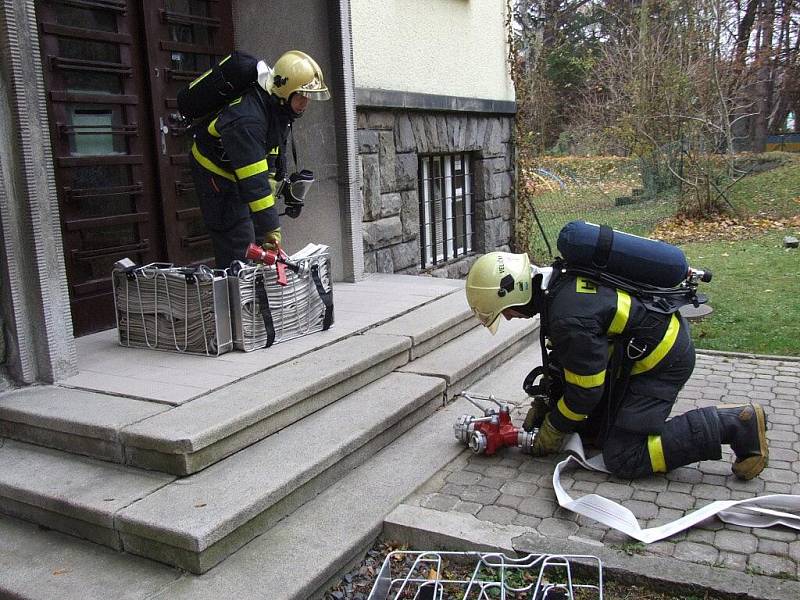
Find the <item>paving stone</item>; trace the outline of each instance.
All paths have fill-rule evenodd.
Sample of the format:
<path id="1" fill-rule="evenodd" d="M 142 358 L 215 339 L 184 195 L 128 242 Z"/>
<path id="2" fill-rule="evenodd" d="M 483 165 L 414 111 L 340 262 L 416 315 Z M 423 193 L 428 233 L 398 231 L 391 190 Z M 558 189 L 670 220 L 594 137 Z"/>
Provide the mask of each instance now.
<path id="1" fill-rule="evenodd" d="M 466 502 L 459 500 L 453 508 L 453 510 L 457 512 L 461 512 L 475 515 L 479 511 L 483 508 L 483 505 L 477 503 L 471 502 Z"/>
<path id="2" fill-rule="evenodd" d="M 666 478 L 673 482 L 679 482 L 693 484 L 701 482 L 704 474 L 694 466 L 689 467 L 684 467 L 676 469 L 666 474 Z M 670 489 L 673 489 L 669 486 Z"/>
<path id="3" fill-rule="evenodd" d="M 484 505 L 488 505 L 495 501 L 500 495 L 499 491 L 479 486 L 474 486 L 464 490 L 460 495 L 461 500 L 468 502 L 476 502 Z"/>
<path id="4" fill-rule="evenodd" d="M 690 494 L 666 491 L 658 494 L 657 503 L 659 506 L 668 508 L 686 510 L 693 508 L 695 500 Z"/>
<path id="5" fill-rule="evenodd" d="M 687 494 L 691 494 L 693 489 L 693 485 L 691 484 L 678 481 L 670 481 L 668 485 L 668 491 L 671 492 Z"/>
<path id="6" fill-rule="evenodd" d="M 635 500 L 627 500 L 621 503 L 621 504 L 627 508 L 639 519 L 648 519 L 655 518 L 658 513 L 658 507 L 652 502 L 646 502 Z"/>
<path id="7" fill-rule="evenodd" d="M 467 471 L 456 471 L 446 477 L 446 482 L 461 485 L 470 485 L 477 484 L 482 478 L 481 474 Z"/>
<path id="8" fill-rule="evenodd" d="M 538 528 L 538 532 L 543 535 L 553 537 L 566 538 L 577 533 L 578 529 L 578 524 L 574 522 L 563 519 L 553 518 L 544 518 Z"/>
<path id="9" fill-rule="evenodd" d="M 647 545 L 646 549 L 648 553 L 651 553 L 660 556 L 670 557 L 674 554 L 676 545 L 674 542 L 664 541 L 660 541 Z"/>
<path id="10" fill-rule="evenodd" d="M 636 481 L 636 488 L 640 490 L 656 492 L 661 492 L 667 490 L 668 481 L 663 477 L 654 476 L 652 477 L 640 479 Z"/>
<path id="11" fill-rule="evenodd" d="M 539 488 L 534 484 L 511 481 L 503 484 L 500 490 L 504 495 L 513 495 L 521 497 L 526 497 L 533 496 Z"/>
<path id="12" fill-rule="evenodd" d="M 719 556 L 715 564 L 715 566 L 734 570 L 740 572 L 745 572 L 747 565 L 747 555 L 731 552 L 724 551 L 719 553 Z"/>
<path id="13" fill-rule="evenodd" d="M 786 557 L 779 557 L 760 553 L 756 553 L 749 556 L 747 570 L 754 574 L 759 574 L 771 576 L 785 576 L 795 578 L 797 571 L 797 567 L 793 561 Z"/>
<path id="14" fill-rule="evenodd" d="M 495 501 L 495 505 L 510 508 L 516 510 L 519 505 L 524 499 L 524 497 L 507 494 L 501 494 L 501 496 Z"/>
<path id="15" fill-rule="evenodd" d="M 443 494 L 451 495 L 460 497 L 468 487 L 464 486 L 447 483 L 438 491 Z"/>
<path id="16" fill-rule="evenodd" d="M 518 513 L 514 510 L 509 508 L 497 506 L 485 506 L 475 515 L 478 519 L 498 524 L 507 525 L 513 522 Z"/>
<path id="17" fill-rule="evenodd" d="M 695 542 L 685 541 L 677 543 L 673 556 L 678 559 L 703 564 L 713 565 L 717 560 L 719 552 L 713 545 L 697 543 Z"/>
<path id="18" fill-rule="evenodd" d="M 509 481 L 493 477 L 489 477 L 483 476 L 479 483 L 482 486 L 498 490 Z"/>
<path id="19" fill-rule="evenodd" d="M 599 483 L 595 492 L 597 494 L 613 500 L 626 500 L 632 497 L 633 492 L 633 488 L 630 484 L 626 485 L 609 482 Z"/>
<path id="20" fill-rule="evenodd" d="M 497 466 L 493 466 L 486 469 L 485 474 L 486 476 L 495 478 L 499 479 L 510 480 L 514 478 L 518 470 L 512 468 Z"/>
<path id="21" fill-rule="evenodd" d="M 715 532 L 698 528 L 693 528 L 686 531 L 686 540 L 692 542 L 714 545 Z"/>
<path id="22" fill-rule="evenodd" d="M 706 483 L 694 485 L 692 491 L 692 495 L 697 498 L 712 500 L 725 500 L 729 499 L 731 495 L 731 491 L 726 488 L 719 485 L 713 485 Z"/>
<path id="23" fill-rule="evenodd" d="M 715 533 L 714 544 L 718 549 L 733 552 L 740 552 L 748 554 L 755 552 L 758 546 L 758 540 L 754 534 L 727 530 L 722 530 Z"/>
<path id="24" fill-rule="evenodd" d="M 558 505 L 555 501 L 536 497 L 531 498 L 525 498 L 516 509 L 521 513 L 532 516 L 543 518 L 552 517 L 555 513 Z"/>
<path id="25" fill-rule="evenodd" d="M 649 491 L 635 490 L 632 499 L 637 500 L 645 502 L 655 503 L 657 497 L 657 493 Z"/>
<path id="26" fill-rule="evenodd" d="M 435 510 L 444 511 L 451 510 L 459 501 L 459 497 L 447 495 L 444 494 L 434 493 L 421 502 L 421 506 Z"/>
<path id="27" fill-rule="evenodd" d="M 539 525 L 543 519 L 523 514 L 517 514 L 512 524 L 524 527 L 528 527 L 535 530 Z"/>
<path id="28" fill-rule="evenodd" d="M 774 540 L 762 539 L 758 539 L 758 552 L 765 554 L 769 554 L 777 556 L 787 556 L 789 547 L 788 543 Z"/>

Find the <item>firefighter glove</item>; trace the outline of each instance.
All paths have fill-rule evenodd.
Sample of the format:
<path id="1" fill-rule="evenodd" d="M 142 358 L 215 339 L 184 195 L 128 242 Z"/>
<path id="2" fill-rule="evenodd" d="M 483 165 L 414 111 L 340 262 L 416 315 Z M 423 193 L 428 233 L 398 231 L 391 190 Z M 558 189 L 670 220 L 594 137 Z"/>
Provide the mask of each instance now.
<path id="1" fill-rule="evenodd" d="M 262 247 L 273 250 L 277 250 L 281 243 L 282 236 L 280 227 L 277 228 L 266 233 Z"/>
<path id="2" fill-rule="evenodd" d="M 548 402 L 544 396 L 539 396 L 534 398 L 524 420 L 523 427 L 525 431 L 530 432 L 537 428 L 541 427 L 545 417 L 549 411 Z"/>
<path id="3" fill-rule="evenodd" d="M 535 456 L 543 456 L 556 453 L 560 451 L 564 441 L 566 434 L 553 426 L 550 420 L 552 416 L 548 413 L 533 440 L 530 452 Z"/>

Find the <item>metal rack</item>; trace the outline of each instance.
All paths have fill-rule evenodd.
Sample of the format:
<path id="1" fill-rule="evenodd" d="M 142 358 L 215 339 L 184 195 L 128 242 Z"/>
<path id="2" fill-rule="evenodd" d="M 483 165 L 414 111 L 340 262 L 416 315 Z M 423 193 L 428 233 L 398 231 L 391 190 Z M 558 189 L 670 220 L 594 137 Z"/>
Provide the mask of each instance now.
<path id="1" fill-rule="evenodd" d="M 225 272 L 203 266 L 192 268 L 176 267 L 168 263 L 152 263 L 139 267 L 130 262 L 120 261 L 111 272 L 120 345 L 216 356 L 233 349 L 227 277 Z"/>
<path id="2" fill-rule="evenodd" d="M 389 554 L 384 561 L 368 600 L 451 600 L 588 600 L 603 600 L 603 570 L 601 561 L 596 557 L 588 555 L 565 555 L 533 554 L 520 558 L 510 558 L 500 553 L 422 551 L 394 551 Z M 469 572 L 469 576 L 461 579 L 447 578 L 454 572 Z M 576 578 L 575 567 L 580 567 L 580 579 Z"/>
<path id="3" fill-rule="evenodd" d="M 332 281 L 328 248 L 320 245 L 312 254 L 304 255 L 300 253 L 293 255 L 290 260 L 299 267 L 299 272 L 287 271 L 287 286 L 280 286 L 277 282 L 277 274 L 275 266 L 238 264 L 238 269 L 233 269 L 228 278 L 231 308 L 234 347 L 247 352 L 267 347 L 268 341 L 267 331 L 258 298 L 258 286 L 263 285 L 266 293 L 275 334 L 274 344 L 327 329 L 332 320 L 332 305 L 327 307 L 321 296 L 332 293 Z"/>

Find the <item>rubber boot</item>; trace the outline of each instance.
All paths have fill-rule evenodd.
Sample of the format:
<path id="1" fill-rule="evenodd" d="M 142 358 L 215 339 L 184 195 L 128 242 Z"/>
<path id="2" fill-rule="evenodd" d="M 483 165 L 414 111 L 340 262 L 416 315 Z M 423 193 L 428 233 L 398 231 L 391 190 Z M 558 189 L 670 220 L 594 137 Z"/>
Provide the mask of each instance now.
<path id="1" fill-rule="evenodd" d="M 720 435 L 722 444 L 729 444 L 737 457 L 731 469 L 739 479 L 748 480 L 758 476 L 768 464 L 769 453 L 768 444 L 766 437 L 767 423 L 766 415 L 762 406 L 756 403 L 742 405 L 721 405 L 717 407 L 717 412 L 720 423 Z"/>

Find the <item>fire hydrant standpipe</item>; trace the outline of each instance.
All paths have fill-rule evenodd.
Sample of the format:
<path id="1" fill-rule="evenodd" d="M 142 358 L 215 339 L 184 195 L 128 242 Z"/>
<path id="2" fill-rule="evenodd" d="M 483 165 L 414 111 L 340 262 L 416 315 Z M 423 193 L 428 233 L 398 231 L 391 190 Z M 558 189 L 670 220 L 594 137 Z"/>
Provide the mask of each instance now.
<path id="1" fill-rule="evenodd" d="M 465 443 L 471 448 L 474 453 L 490 455 L 507 446 L 519 447 L 528 452 L 535 436 L 535 432 L 528 432 L 514 426 L 511 421 L 511 404 L 498 402 L 492 395 L 484 396 L 462 392 L 462 396 L 483 412 L 483 416 L 461 415 L 453 426 L 456 439 Z M 479 400 L 492 403 L 497 406 L 484 406 L 480 404 Z"/>

